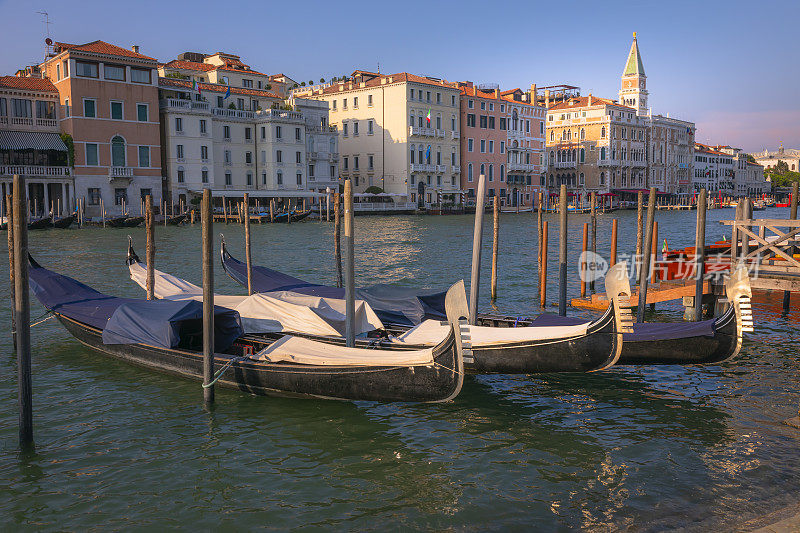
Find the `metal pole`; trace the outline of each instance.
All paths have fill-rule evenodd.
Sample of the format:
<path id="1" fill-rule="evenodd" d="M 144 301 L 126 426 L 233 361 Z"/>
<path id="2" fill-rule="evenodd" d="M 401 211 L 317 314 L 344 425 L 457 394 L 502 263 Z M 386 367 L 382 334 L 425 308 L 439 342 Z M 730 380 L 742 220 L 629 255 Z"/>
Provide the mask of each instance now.
<path id="1" fill-rule="evenodd" d="M 25 179 L 18 175 L 13 175 L 13 186 L 14 204 L 12 209 L 14 221 L 13 225 L 14 241 L 14 279 L 15 315 L 17 319 L 17 368 L 19 419 L 19 443 L 21 449 L 29 449 L 33 447 L 32 390 L 31 363 L 30 312 L 28 265 L 28 241 L 26 187 Z"/>
<path id="2" fill-rule="evenodd" d="M 695 313 L 694 320 L 699 322 L 702 318 L 702 303 L 704 288 L 705 239 L 707 200 L 707 190 L 701 188 L 697 202 L 697 220 L 695 250 L 695 274 L 696 278 L 695 291 L 695 302 L 694 300 Z"/>
<path id="3" fill-rule="evenodd" d="M 651 187 L 648 199 L 646 234 L 643 242 L 644 248 L 642 256 L 642 265 L 639 274 L 639 300 L 637 310 L 637 323 L 643 323 L 646 303 L 648 280 L 651 259 L 654 218 L 655 212 L 655 203 L 656 191 L 655 187 Z"/>
<path id="4" fill-rule="evenodd" d="M 249 194 L 244 192 L 244 208 L 245 216 L 244 220 L 245 238 L 245 251 L 247 275 L 247 284 L 248 294 L 253 294 L 252 277 L 252 266 L 251 243 L 251 233 L 249 207 Z"/>
<path id="5" fill-rule="evenodd" d="M 469 312 L 469 321 L 472 325 L 476 324 L 479 292 L 480 276 L 480 269 L 483 228 L 483 219 L 485 207 L 485 202 L 486 186 L 485 175 L 479 174 L 476 203 L 476 211 L 474 225 L 473 242 L 470 291 Z"/>
<path id="6" fill-rule="evenodd" d="M 145 197 L 145 218 L 146 240 L 146 287 L 147 299 L 151 300 L 155 299 L 154 288 L 155 278 L 154 274 L 155 252 L 155 227 L 152 198 L 151 194 Z"/>
<path id="7" fill-rule="evenodd" d="M 341 247 L 341 194 L 337 191 L 334 196 L 334 247 L 337 287 L 342 287 L 343 285 Z"/>
<path id="8" fill-rule="evenodd" d="M 560 245 L 559 246 L 559 316 L 566 316 L 567 268 L 567 214 L 568 210 L 567 201 L 567 189 L 566 184 L 562 184 L 560 189 L 559 208 L 560 213 L 559 220 Z"/>
<path id="9" fill-rule="evenodd" d="M 617 261 L 617 247 L 618 239 L 617 241 L 618 231 L 618 219 L 612 219 L 612 228 L 610 250 L 609 266 L 614 266 Z"/>
<path id="10" fill-rule="evenodd" d="M 542 244 L 542 253 L 541 251 L 542 264 L 539 279 L 540 307 L 544 308 L 546 305 L 547 272 L 548 249 L 548 236 L 549 226 L 548 221 L 543 221 Z"/>
<path id="11" fill-rule="evenodd" d="M 14 240 L 13 207 L 13 199 L 12 194 L 8 194 L 5 199 L 6 209 L 6 219 L 8 243 L 9 261 L 10 287 L 12 305 L 11 306 L 11 330 L 14 350 L 17 346 L 16 321 L 15 304 L 16 300 L 15 295 Z"/>
<path id="12" fill-rule="evenodd" d="M 346 320 L 346 345 L 353 348 L 355 344 L 355 296 L 354 251 L 354 231 L 353 196 L 351 180 L 349 179 L 345 181 L 344 190 L 344 232 L 345 286 Z"/>
<path id="13" fill-rule="evenodd" d="M 491 298 L 494 302 L 497 296 L 497 277 L 499 238 L 499 216 L 500 212 L 499 207 L 498 197 L 495 195 L 493 205 L 493 237 L 492 260 L 491 283 Z"/>
<path id="14" fill-rule="evenodd" d="M 205 403 L 214 403 L 214 386 L 212 385 L 214 369 L 214 294 L 213 261 L 213 242 L 212 195 L 210 189 L 204 189 L 201 206 L 202 262 L 203 284 L 203 369 L 204 399 Z"/>
<path id="15" fill-rule="evenodd" d="M 591 250 L 595 255 L 597 252 L 597 215 L 597 199 L 596 192 L 592 192 L 590 198 L 590 207 L 591 229 Z M 592 279 L 589 283 L 590 290 L 594 292 L 595 288 L 594 276 Z"/>

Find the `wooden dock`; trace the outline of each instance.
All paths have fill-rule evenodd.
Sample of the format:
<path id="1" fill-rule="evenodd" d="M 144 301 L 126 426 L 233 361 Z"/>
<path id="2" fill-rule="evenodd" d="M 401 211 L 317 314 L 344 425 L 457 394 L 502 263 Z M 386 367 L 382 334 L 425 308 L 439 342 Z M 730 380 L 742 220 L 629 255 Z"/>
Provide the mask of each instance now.
<path id="1" fill-rule="evenodd" d="M 693 278 L 690 280 L 675 280 L 663 281 L 654 286 L 647 287 L 646 303 L 651 304 L 660 303 L 672 300 L 681 299 L 695 296 L 695 282 Z M 609 307 L 609 301 L 604 293 L 595 293 L 588 297 L 582 298 L 575 298 L 571 300 L 571 305 L 576 308 L 593 310 L 602 312 Z M 720 291 L 715 292 L 715 285 L 708 281 L 704 281 L 703 294 L 713 295 Z M 631 296 L 631 302 L 637 302 L 639 297 L 638 290 L 634 290 Z"/>

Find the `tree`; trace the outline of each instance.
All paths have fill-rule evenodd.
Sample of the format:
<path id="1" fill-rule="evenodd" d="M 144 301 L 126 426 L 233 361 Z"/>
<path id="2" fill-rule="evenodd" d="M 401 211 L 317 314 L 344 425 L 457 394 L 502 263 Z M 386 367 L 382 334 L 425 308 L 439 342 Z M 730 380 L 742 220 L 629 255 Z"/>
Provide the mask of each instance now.
<path id="1" fill-rule="evenodd" d="M 323 76 L 321 79 L 320 77 L 320 83 L 325 83 L 325 80 Z"/>
<path id="2" fill-rule="evenodd" d="M 777 164 L 775 165 L 774 172 L 778 174 L 786 174 L 789 172 L 789 168 L 787 163 L 783 160 L 779 160 Z"/>
<path id="3" fill-rule="evenodd" d="M 381 188 L 373 185 L 374 186 L 369 186 L 365 191 L 365 193 L 370 194 L 379 194 L 384 192 L 385 191 Z"/>
<path id="4" fill-rule="evenodd" d="M 747 158 L 748 162 L 753 163 L 757 163 L 753 155 L 747 154 Z"/>
<path id="5" fill-rule="evenodd" d="M 300 82 L 302 83 L 299 85 L 304 87 L 306 84 L 305 82 Z"/>
<path id="6" fill-rule="evenodd" d="M 267 89 L 265 90 L 271 90 L 272 88 L 271 84 L 266 84 L 265 88 Z"/>
<path id="7" fill-rule="evenodd" d="M 60 136 L 62 140 L 67 147 L 68 151 L 68 167 L 74 167 L 74 144 L 73 139 L 71 135 L 67 133 L 61 133 Z"/>
<path id="8" fill-rule="evenodd" d="M 308 85 L 310 86 L 314 85 L 314 84 L 313 80 L 309 80 Z"/>
<path id="9" fill-rule="evenodd" d="M 235 104 L 234 103 L 230 103 L 232 104 L 229 104 L 228 109 L 235 110 L 236 108 Z"/>

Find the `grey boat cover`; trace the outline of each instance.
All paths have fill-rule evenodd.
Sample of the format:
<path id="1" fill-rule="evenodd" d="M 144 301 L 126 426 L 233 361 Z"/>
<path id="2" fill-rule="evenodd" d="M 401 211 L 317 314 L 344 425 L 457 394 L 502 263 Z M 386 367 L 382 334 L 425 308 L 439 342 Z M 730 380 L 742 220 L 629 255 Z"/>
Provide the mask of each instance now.
<path id="1" fill-rule="evenodd" d="M 670 340 L 683 338 L 704 336 L 713 337 L 715 333 L 715 318 L 697 322 L 677 322 L 635 323 L 633 327 L 633 333 L 623 333 L 623 342 Z M 589 322 L 584 319 L 573 317 L 563 317 L 546 313 L 538 316 L 531 322 L 531 326 L 554 326 L 575 325 Z"/>

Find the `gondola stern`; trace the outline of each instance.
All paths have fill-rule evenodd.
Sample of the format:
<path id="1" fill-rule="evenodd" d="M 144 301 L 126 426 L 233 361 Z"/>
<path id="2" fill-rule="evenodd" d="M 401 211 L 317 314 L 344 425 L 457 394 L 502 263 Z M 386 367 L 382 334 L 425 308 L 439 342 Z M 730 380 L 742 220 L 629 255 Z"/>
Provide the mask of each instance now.
<path id="1" fill-rule="evenodd" d="M 465 357 L 472 360 L 472 353 L 471 338 L 469 332 L 468 320 L 469 312 L 464 282 L 460 280 L 449 288 L 445 298 L 445 309 L 451 329 L 450 335 L 454 337 L 455 365 L 451 371 L 455 373 L 456 383 L 450 395 L 437 401 L 442 402 L 454 399 L 460 392 L 463 386 L 464 376 L 464 361 Z"/>
<path id="2" fill-rule="evenodd" d="M 736 320 L 736 346 L 734 350 L 727 359 L 731 359 L 737 355 L 741 349 L 743 336 L 743 332 L 754 332 L 754 326 L 751 300 L 752 296 L 752 292 L 747 269 L 744 265 L 739 265 L 728 278 L 725 283 L 725 290 L 727 298 L 734 311 Z"/>
<path id="3" fill-rule="evenodd" d="M 623 261 L 609 268 L 604 281 L 607 295 L 611 303 L 610 307 L 614 316 L 615 342 L 615 355 L 606 366 L 600 369 L 607 368 L 617 363 L 622 352 L 624 333 L 632 333 L 634 321 L 630 299 L 632 294 L 629 278 L 627 272 L 627 263 Z"/>

